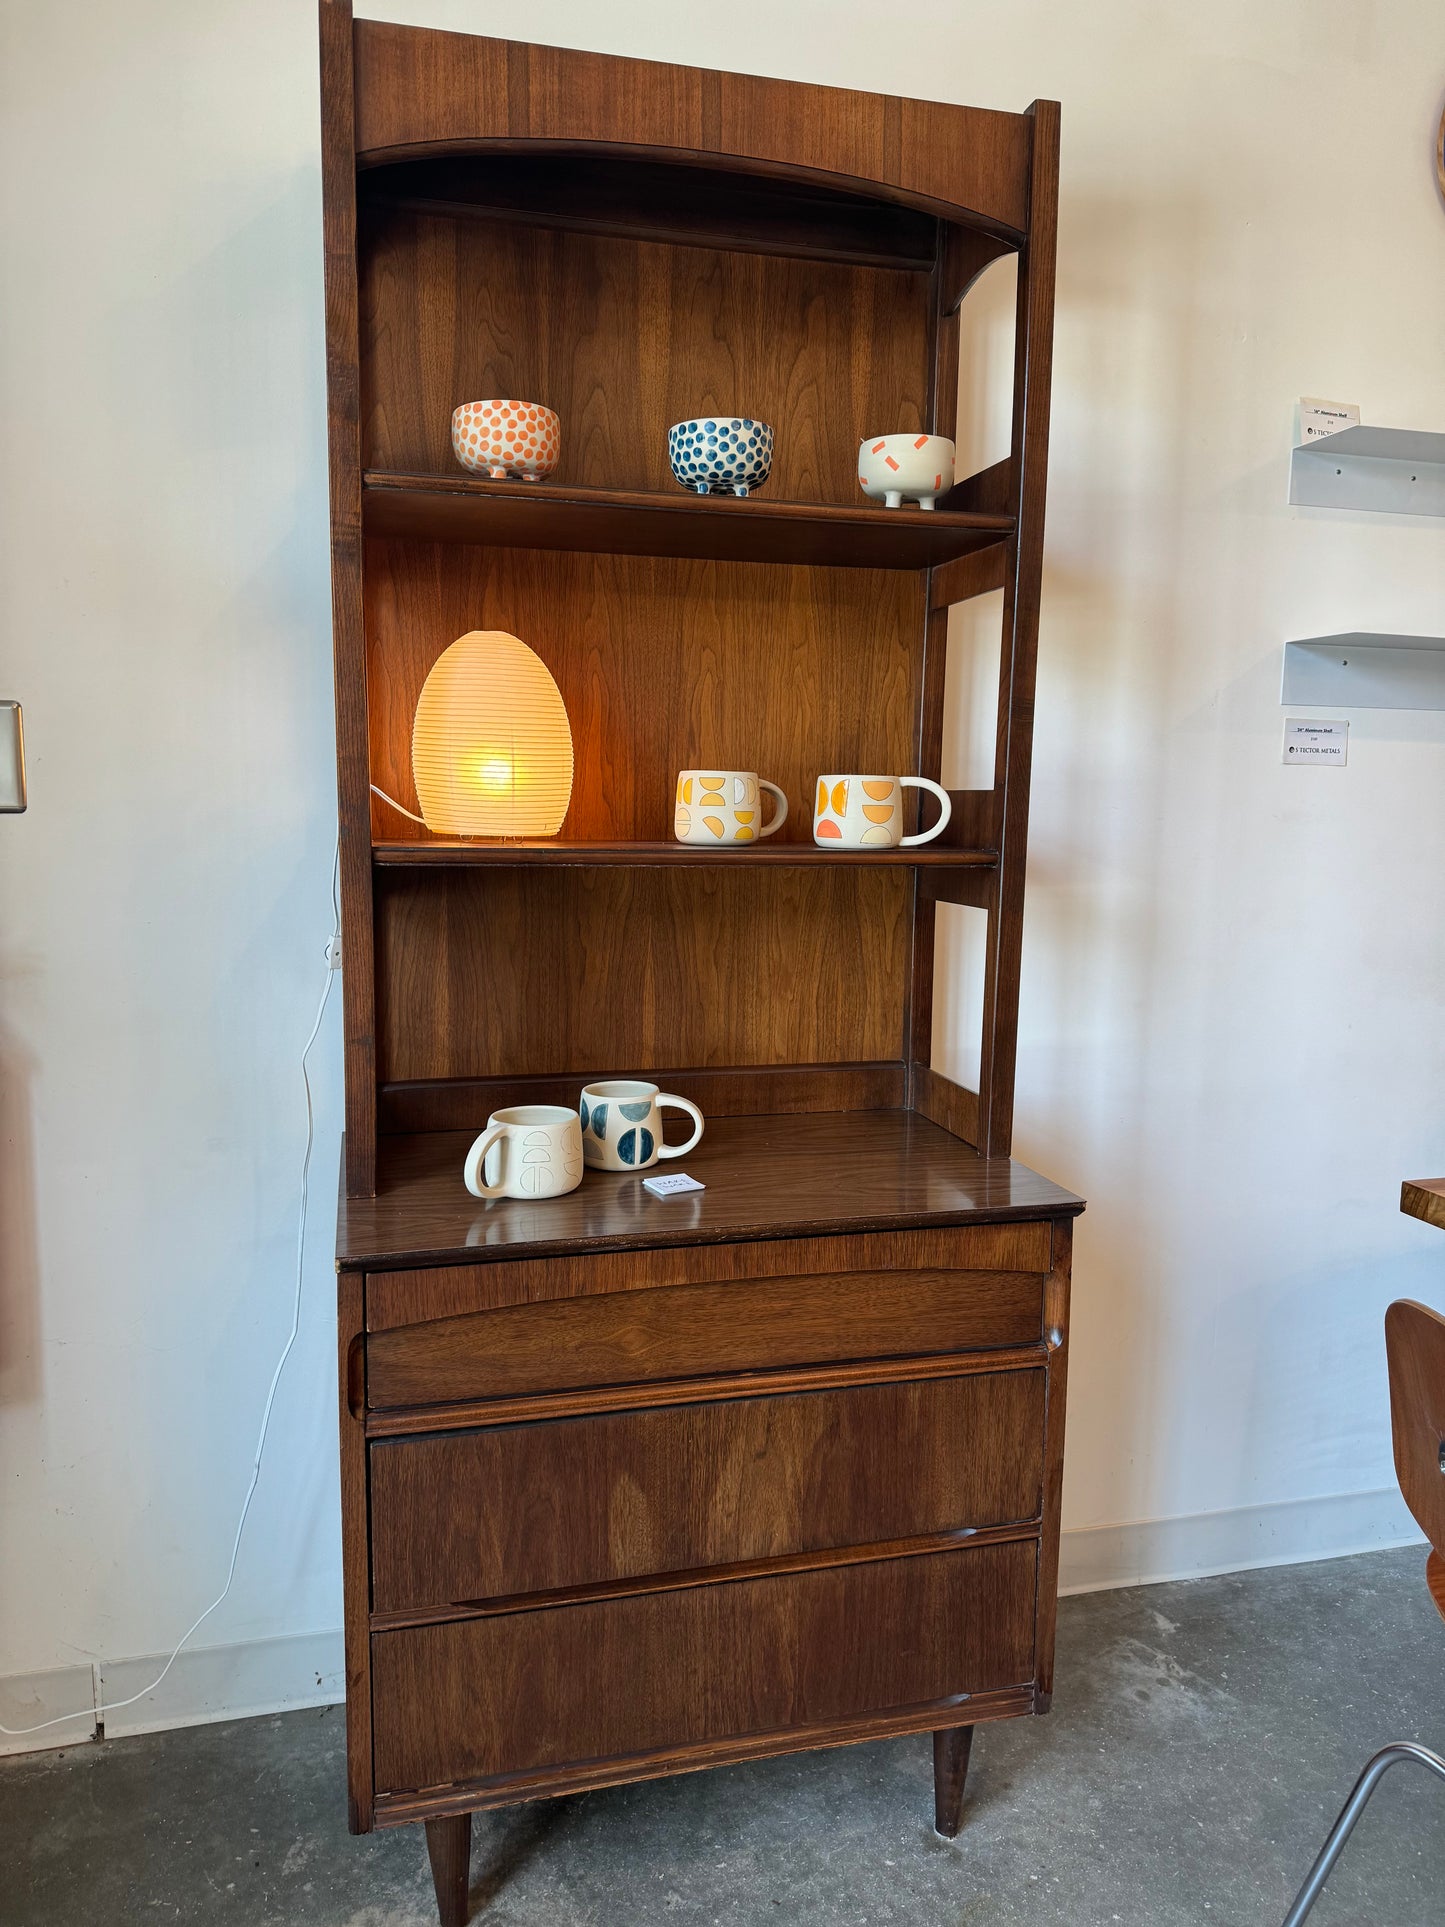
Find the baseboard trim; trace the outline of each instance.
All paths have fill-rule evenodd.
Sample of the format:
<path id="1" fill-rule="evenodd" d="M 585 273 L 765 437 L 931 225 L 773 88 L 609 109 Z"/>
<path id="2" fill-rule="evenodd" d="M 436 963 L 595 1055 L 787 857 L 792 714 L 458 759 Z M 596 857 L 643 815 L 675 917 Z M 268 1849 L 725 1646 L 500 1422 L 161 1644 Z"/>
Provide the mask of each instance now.
<path id="1" fill-rule="evenodd" d="M 65 1747 L 94 1738 L 96 1675 L 91 1665 L 76 1665 L 0 1678 L 0 1725 L 18 1729 L 42 1725 L 43 1731 L 14 1737 L 0 1731 L 0 1756 Z"/>
<path id="2" fill-rule="evenodd" d="M 344 1699 L 343 1637 L 338 1629 L 184 1650 L 155 1692 L 143 1692 L 165 1665 L 165 1654 L 0 1679 L 0 1723 L 18 1729 L 76 1713 L 59 1725 L 15 1738 L 0 1733 L 0 1755 L 70 1746 L 100 1737 L 96 1705 L 116 1708 L 104 1713 L 104 1737 L 109 1738 L 334 1704 Z M 144 1694 L 133 1706 L 118 1706 L 139 1692 Z"/>
<path id="3" fill-rule="evenodd" d="M 1395 1486 L 1373 1490 L 1176 1517 L 1070 1530 L 1061 1534 L 1060 1593 L 1074 1594 L 1222 1575 L 1237 1571 L 1315 1561 L 1424 1542 Z"/>
<path id="4" fill-rule="evenodd" d="M 1071 1594 L 1215 1576 L 1235 1571 L 1320 1560 L 1424 1542 L 1396 1489 L 1390 1488 L 1187 1516 L 1064 1531 L 1061 1539 L 1060 1591 Z M 160 1686 L 130 1707 L 105 1713 L 106 1738 L 335 1704 L 344 1698 L 343 1640 L 340 1628 L 183 1651 Z M 96 1702 L 114 1704 L 142 1691 L 164 1664 L 165 1655 L 151 1655 L 95 1666 L 72 1666 L 0 1679 L 0 1724 L 20 1728 L 67 1716 L 64 1723 L 19 1738 L 0 1734 L 0 1756 L 71 1746 L 97 1738 Z"/>

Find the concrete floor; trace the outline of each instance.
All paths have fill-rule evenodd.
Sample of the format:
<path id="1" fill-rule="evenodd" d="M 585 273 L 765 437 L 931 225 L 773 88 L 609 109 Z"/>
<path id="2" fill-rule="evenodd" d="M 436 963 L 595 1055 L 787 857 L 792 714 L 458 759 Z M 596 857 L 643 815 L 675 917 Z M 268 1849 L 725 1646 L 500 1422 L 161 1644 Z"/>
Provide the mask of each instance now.
<path id="1" fill-rule="evenodd" d="M 1056 1703 L 1051 1717 L 979 1730 L 961 1836 L 948 1844 L 931 1831 L 931 1757 L 927 1738 L 909 1738 L 683 1777 L 476 1818 L 472 1862 L 472 1916 L 494 1927 L 756 1926 L 759 1922 L 908 1923 L 908 1927 L 1208 1923 L 1276 1927 L 1364 1758 L 1385 1739 L 1411 1737 L 1445 1748 L 1445 1632 L 1423 1585 L 1424 1552 L 1413 1550 L 1068 1600 L 1061 1606 Z M 171 1921 L 274 1927 L 434 1927 L 435 1912 L 419 1828 L 350 1839 L 344 1828 L 343 1717 L 330 1709 L 213 1726 L 0 1762 L 0 1919 L 9 1927 L 115 1927 Z M 1412 1927 L 1445 1919 L 1445 1791 L 1416 1768 L 1388 1776 L 1315 1913 L 1311 1927 Z"/>

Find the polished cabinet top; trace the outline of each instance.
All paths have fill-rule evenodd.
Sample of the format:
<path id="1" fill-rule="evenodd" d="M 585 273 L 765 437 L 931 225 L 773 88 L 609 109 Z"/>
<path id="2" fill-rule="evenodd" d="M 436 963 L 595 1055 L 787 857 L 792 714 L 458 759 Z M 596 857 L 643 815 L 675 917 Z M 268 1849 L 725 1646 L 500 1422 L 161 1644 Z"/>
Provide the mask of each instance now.
<path id="1" fill-rule="evenodd" d="M 466 1192 L 461 1173 L 470 1133 L 429 1133 L 381 1140 L 376 1197 L 340 1199 L 337 1262 L 343 1268 L 389 1268 L 536 1255 L 591 1248 L 624 1248 L 1076 1215 L 1083 1200 L 1010 1159 L 986 1159 L 915 1112 L 886 1111 L 711 1118 L 701 1145 L 678 1163 L 706 1189 L 660 1199 L 643 1190 L 642 1177 L 589 1170 L 576 1192 L 543 1201 L 480 1201 Z"/>

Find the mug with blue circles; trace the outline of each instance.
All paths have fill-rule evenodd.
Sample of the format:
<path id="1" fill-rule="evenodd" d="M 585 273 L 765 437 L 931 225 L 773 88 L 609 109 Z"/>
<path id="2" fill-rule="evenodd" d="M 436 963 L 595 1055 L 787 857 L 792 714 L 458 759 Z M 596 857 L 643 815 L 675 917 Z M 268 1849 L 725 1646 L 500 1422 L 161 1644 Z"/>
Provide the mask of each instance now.
<path id="1" fill-rule="evenodd" d="M 590 1168 L 621 1172 L 642 1169 L 660 1160 L 680 1157 L 695 1148 L 703 1135 L 704 1120 L 699 1108 L 684 1098 L 660 1092 L 656 1084 L 635 1080 L 608 1080 L 586 1086 L 581 1093 L 580 1114 L 584 1163 Z M 664 1106 L 684 1111 L 692 1118 L 695 1128 L 689 1140 L 679 1145 L 664 1144 L 660 1112 Z"/>
<path id="2" fill-rule="evenodd" d="M 717 493 L 746 497 L 769 478 L 773 449 L 773 431 L 770 425 L 752 419 L 719 415 L 680 422 L 669 428 L 668 459 L 674 476 L 681 486 L 701 494 Z"/>

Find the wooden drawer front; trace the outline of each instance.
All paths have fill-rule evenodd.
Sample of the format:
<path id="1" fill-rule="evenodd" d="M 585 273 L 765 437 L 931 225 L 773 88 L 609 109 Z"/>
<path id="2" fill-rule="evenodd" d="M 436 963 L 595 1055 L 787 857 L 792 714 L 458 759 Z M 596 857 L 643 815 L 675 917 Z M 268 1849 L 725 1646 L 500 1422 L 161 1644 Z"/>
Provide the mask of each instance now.
<path id="1" fill-rule="evenodd" d="M 608 1759 L 907 1707 L 1024 1683 L 1032 1678 L 1037 1547 L 1031 1542 L 1010 1543 L 570 1605 L 375 1634 L 372 1643 L 376 1790 L 398 1791 L 527 1772 L 571 1761 Z"/>
<path id="2" fill-rule="evenodd" d="M 1048 1272 L 1051 1268 L 1053 1229 L 1047 1220 L 1003 1224 L 916 1228 L 904 1231 L 791 1238 L 762 1238 L 742 1243 L 650 1248 L 628 1251 L 574 1252 L 556 1256 L 367 1274 L 366 1327 L 373 1332 L 514 1305 L 702 1283 L 867 1271 L 899 1271 L 917 1269 Z"/>
<path id="3" fill-rule="evenodd" d="M 370 1334 L 367 1343 L 367 1397 L 375 1409 L 839 1361 L 1026 1344 L 1040 1340 L 1043 1279 L 1036 1273 L 918 1269 L 711 1283 L 517 1306 Z"/>
<path id="4" fill-rule="evenodd" d="M 377 1611 L 429 1608 L 1037 1518 L 1041 1504 L 1044 1373 L 1041 1368 L 708 1404 L 686 1405 L 379 1443 L 371 1448 L 373 1604 Z"/>

